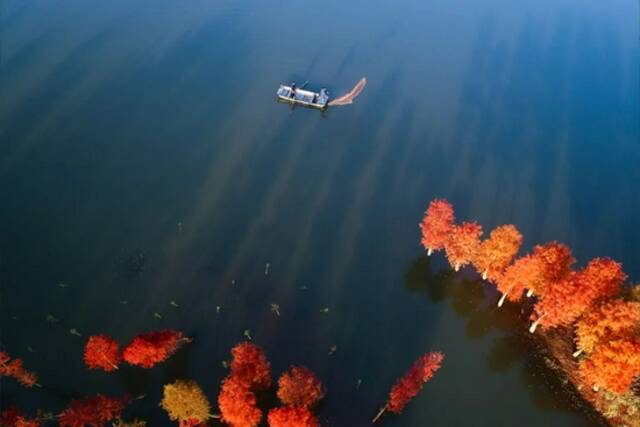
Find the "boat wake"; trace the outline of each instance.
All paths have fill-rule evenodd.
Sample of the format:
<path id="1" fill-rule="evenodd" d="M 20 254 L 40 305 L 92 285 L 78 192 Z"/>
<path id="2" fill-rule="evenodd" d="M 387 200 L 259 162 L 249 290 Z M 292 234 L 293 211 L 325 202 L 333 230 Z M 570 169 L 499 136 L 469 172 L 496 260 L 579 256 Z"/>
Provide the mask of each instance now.
<path id="1" fill-rule="evenodd" d="M 354 99 L 361 93 L 367 83 L 366 77 L 362 77 L 358 82 L 349 92 L 344 95 L 339 97 L 332 100 L 327 104 L 330 106 L 338 106 L 352 104 Z"/>

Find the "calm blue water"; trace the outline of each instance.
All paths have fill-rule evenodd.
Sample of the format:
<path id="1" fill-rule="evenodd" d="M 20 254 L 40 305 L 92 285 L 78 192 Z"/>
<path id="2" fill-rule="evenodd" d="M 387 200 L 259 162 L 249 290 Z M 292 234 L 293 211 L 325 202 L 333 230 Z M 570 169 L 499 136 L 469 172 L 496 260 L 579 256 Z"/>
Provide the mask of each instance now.
<path id="1" fill-rule="evenodd" d="M 71 398 L 98 392 L 148 394 L 126 413 L 149 420 L 151 426 L 172 425 L 158 406 L 162 384 L 184 376 L 197 379 L 214 403 L 229 349 L 246 331 L 265 349 L 277 373 L 293 363 L 306 364 L 324 380 L 329 393 L 317 412 L 324 426 L 365 426 L 376 413 L 393 381 L 424 351 L 445 351 L 444 367 L 400 417 L 385 416 L 384 426 L 580 426 L 594 424 L 559 394 L 519 339 L 518 306 L 495 312 L 495 297 L 468 272 L 442 278 L 442 255 L 427 263 L 420 246 L 417 225 L 430 199 L 444 196 L 454 203 L 459 219 L 478 219 L 486 228 L 513 222 L 525 235 L 525 248 L 556 238 L 572 246 L 580 263 L 605 254 L 623 262 L 632 280 L 640 281 L 640 201 L 639 14 L 637 1 L 545 0 L 530 3 L 509 1 L 257 1 L 78 1 L 5 0 L 0 7 L 0 216 L 1 344 L 39 374 L 43 389 L 23 390 L 12 380 L 2 381 L 1 404 L 60 411 Z M 124 343 L 143 330 L 176 327 L 195 339 L 169 362 L 153 370 L 121 369 L 116 375 L 85 370 L 81 350 L 89 334 L 108 333 Z M 337 97 L 365 75 L 370 83 L 353 105 L 321 113 L 275 103 L 275 91 L 280 81 L 310 81 L 312 90 L 325 86 Z M 280 318 L 271 314 L 270 303 L 280 304 Z"/>

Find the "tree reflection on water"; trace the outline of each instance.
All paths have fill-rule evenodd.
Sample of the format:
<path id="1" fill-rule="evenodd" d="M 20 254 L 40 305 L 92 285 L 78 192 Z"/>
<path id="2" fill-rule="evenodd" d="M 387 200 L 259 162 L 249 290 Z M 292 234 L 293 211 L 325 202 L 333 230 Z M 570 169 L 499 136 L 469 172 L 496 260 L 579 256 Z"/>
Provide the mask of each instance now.
<path id="1" fill-rule="evenodd" d="M 494 374 L 503 374 L 511 370 L 517 369 L 522 383 L 527 390 L 531 401 L 539 410 L 572 412 L 578 409 L 585 412 L 593 425 L 607 425 L 598 414 L 580 399 L 570 385 L 557 376 L 548 366 L 539 343 L 526 331 L 531 308 L 530 304 L 507 304 L 497 308 L 498 293 L 474 273 L 463 271 L 456 273 L 443 263 L 439 266 L 438 261 L 424 255 L 413 260 L 404 277 L 405 288 L 413 293 L 425 294 L 433 304 L 449 303 L 456 315 L 465 320 L 466 338 L 472 340 L 484 337 L 494 330 L 502 334 L 494 338 L 487 356 L 488 371 Z"/>

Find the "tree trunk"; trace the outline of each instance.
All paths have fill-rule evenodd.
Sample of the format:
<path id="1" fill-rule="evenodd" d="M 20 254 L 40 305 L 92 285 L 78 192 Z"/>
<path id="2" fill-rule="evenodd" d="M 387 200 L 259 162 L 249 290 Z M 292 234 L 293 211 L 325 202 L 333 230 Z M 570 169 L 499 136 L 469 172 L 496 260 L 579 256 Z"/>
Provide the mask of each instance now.
<path id="1" fill-rule="evenodd" d="M 507 297 L 508 291 L 504 293 L 498 302 L 498 307 L 502 307 L 502 306 L 504 302 L 506 297 Z"/>
<path id="2" fill-rule="evenodd" d="M 374 418 L 372 421 L 372 423 L 378 422 L 376 421 L 383 415 L 387 408 L 386 404 L 385 406 L 381 408 L 381 409 L 378 413 Z"/>
<path id="3" fill-rule="evenodd" d="M 539 323 L 545 315 L 544 314 L 540 317 L 535 321 L 534 321 L 529 329 L 530 334 L 531 333 L 534 333 Z"/>

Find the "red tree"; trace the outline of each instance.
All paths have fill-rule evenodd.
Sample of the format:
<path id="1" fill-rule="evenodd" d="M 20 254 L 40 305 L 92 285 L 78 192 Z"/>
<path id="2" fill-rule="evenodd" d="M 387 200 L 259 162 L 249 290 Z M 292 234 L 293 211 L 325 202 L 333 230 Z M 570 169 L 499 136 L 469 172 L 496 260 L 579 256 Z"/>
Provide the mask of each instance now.
<path id="1" fill-rule="evenodd" d="M 438 250 L 443 249 L 448 238 L 454 223 L 454 211 L 452 206 L 448 201 L 441 199 L 434 199 L 430 204 L 420 225 L 422 236 L 421 243 L 427 251 L 427 254 L 430 256 L 434 250 Z"/>
<path id="2" fill-rule="evenodd" d="M 251 391 L 247 382 L 232 375 L 223 380 L 221 390 L 218 396 L 218 402 L 221 414 L 221 420 L 226 423 L 234 427 L 254 427 L 258 425 L 262 417 L 262 412 L 256 407 L 256 398 L 253 392 Z"/>
<path id="3" fill-rule="evenodd" d="M 432 352 L 424 355 L 414 362 L 414 363 L 407 373 L 395 383 L 391 390 L 386 404 L 372 421 L 375 422 L 387 410 L 396 414 L 401 413 L 408 402 L 416 396 L 426 382 L 430 380 L 437 370 L 440 368 L 444 355 L 439 352 Z"/>
<path id="4" fill-rule="evenodd" d="M 22 360 L 17 358 L 12 360 L 8 353 L 0 350 L 0 376 L 5 376 L 12 377 L 23 385 L 28 388 L 35 386 L 40 386 L 37 383 L 37 377 L 35 373 L 24 369 Z"/>
<path id="5" fill-rule="evenodd" d="M 532 317 L 533 323 L 530 329 L 532 333 L 539 324 L 546 328 L 551 328 L 562 325 L 568 326 L 572 323 L 599 299 L 613 296 L 620 291 L 620 287 L 626 276 L 622 270 L 621 264 L 615 262 L 609 259 L 597 258 L 589 262 L 586 267 L 578 272 L 573 272 L 565 279 L 555 282 L 551 282 L 545 289 L 543 297 L 536 303 Z"/>
<path id="6" fill-rule="evenodd" d="M 539 262 L 541 266 L 541 270 L 539 279 L 532 283 L 530 289 L 528 296 L 532 296 L 534 292 L 544 297 L 544 292 L 548 284 L 561 282 L 568 277 L 571 271 L 571 266 L 576 262 L 569 247 L 559 242 L 551 242 L 541 246 L 534 246 L 533 255 Z"/>
<path id="7" fill-rule="evenodd" d="M 622 394 L 629 392 L 632 385 L 637 376 L 640 375 L 640 342 L 636 340 L 613 340 L 599 347 L 588 357 L 581 360 L 579 368 L 579 374 L 585 383 L 596 390 L 603 388 L 612 392 Z"/>
<path id="8" fill-rule="evenodd" d="M 532 255 L 527 255 L 516 260 L 515 262 L 505 269 L 505 271 L 497 276 L 495 281 L 497 289 L 503 294 L 497 305 L 501 307 L 506 298 L 513 302 L 518 301 L 522 298 L 523 293 L 525 289 L 533 289 L 538 282 L 542 280 L 542 270 L 543 266 L 539 259 Z"/>
<path id="9" fill-rule="evenodd" d="M 446 255 L 451 266 L 457 271 L 463 266 L 469 263 L 475 256 L 478 252 L 480 245 L 480 237 L 482 234 L 482 228 L 477 222 L 463 222 L 462 224 L 453 226 L 449 238 L 445 244 Z"/>
<path id="10" fill-rule="evenodd" d="M 171 330 L 164 330 L 162 331 L 155 331 L 145 334 L 138 335 L 132 341 L 123 351 L 123 359 L 129 364 L 146 368 L 150 368 L 159 363 L 164 361 L 176 352 L 183 343 L 191 341 L 190 339 L 183 336 L 182 332 Z"/>
<path id="11" fill-rule="evenodd" d="M 268 414 L 268 423 L 270 427 L 319 427 L 320 424 L 315 416 L 309 409 L 301 407 L 281 407 L 270 410 Z"/>
<path id="12" fill-rule="evenodd" d="M 36 419 L 28 419 L 18 408 L 14 407 L 10 407 L 2 411 L 0 415 L 0 427 L 40 427 L 41 425 L 40 421 Z"/>
<path id="13" fill-rule="evenodd" d="M 80 400 L 73 400 L 68 407 L 58 416 L 60 427 L 69 427 L 102 426 L 107 422 L 116 418 L 120 418 L 125 407 L 131 400 L 129 397 L 115 398 L 110 398 L 102 395 L 98 395 Z"/>
<path id="14" fill-rule="evenodd" d="M 602 298 L 607 298 L 618 294 L 623 283 L 627 277 L 622 268 L 622 264 L 614 261 L 609 258 L 595 258 L 589 262 L 587 266 L 580 272 L 580 280 L 582 284 L 583 291 L 587 293 L 587 297 L 592 301 Z"/>
<path id="15" fill-rule="evenodd" d="M 312 371 L 303 366 L 292 366 L 289 371 L 282 374 L 278 381 L 278 389 L 277 394 L 282 403 L 288 406 L 309 408 L 317 403 L 324 395 L 324 389 L 320 380 L 316 377 Z"/>
<path id="16" fill-rule="evenodd" d="M 481 243 L 477 254 L 474 256 L 472 261 L 477 270 L 482 276 L 485 281 L 488 278 L 495 279 L 510 263 L 520 248 L 522 241 L 522 236 L 515 226 L 511 225 L 502 225 L 491 231 L 489 238 L 485 240 Z"/>
<path id="17" fill-rule="evenodd" d="M 105 335 L 90 336 L 85 348 L 84 355 L 85 363 L 89 369 L 101 369 L 105 371 L 112 371 L 118 369 L 118 365 L 121 359 L 117 342 L 110 337 Z"/>
<path id="18" fill-rule="evenodd" d="M 599 346 L 611 340 L 624 339 L 630 339 L 640 328 L 640 302 L 635 302 L 620 300 L 614 300 L 599 305 L 585 314 L 577 323 L 576 330 L 576 344 L 578 351 L 573 355 L 577 357 L 581 352 L 591 353 Z"/>
<path id="19" fill-rule="evenodd" d="M 259 390 L 271 387 L 271 380 L 270 365 L 262 349 L 253 343 L 243 342 L 233 347 L 231 351 L 233 358 L 230 366 L 231 370 L 231 375 L 240 380 L 246 382 L 250 388 Z"/>

